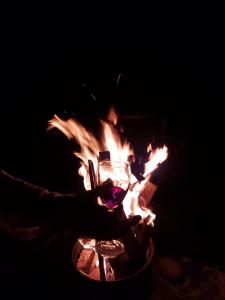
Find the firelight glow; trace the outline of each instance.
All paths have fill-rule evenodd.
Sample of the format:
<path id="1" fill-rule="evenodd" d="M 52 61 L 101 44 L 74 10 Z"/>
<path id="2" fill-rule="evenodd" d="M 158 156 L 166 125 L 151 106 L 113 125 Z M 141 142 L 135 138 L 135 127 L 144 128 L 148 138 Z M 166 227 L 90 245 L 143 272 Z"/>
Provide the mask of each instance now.
<path id="1" fill-rule="evenodd" d="M 118 117 L 114 109 L 112 108 L 109 113 L 107 121 L 100 120 L 102 132 L 100 141 L 89 131 L 84 127 L 75 119 L 62 120 L 56 114 L 49 122 L 48 129 L 57 128 L 66 135 L 68 139 L 74 138 L 80 146 L 80 151 L 73 153 L 81 160 L 81 166 L 78 171 L 79 175 L 83 177 L 84 186 L 86 190 L 90 190 L 91 186 L 89 174 L 88 160 L 92 160 L 94 167 L 95 174 L 97 177 L 97 170 L 99 151 L 110 151 L 111 161 L 128 163 L 128 159 L 130 155 L 134 155 L 134 152 L 130 144 L 122 138 L 116 126 L 118 119 Z M 157 148 L 151 151 L 150 152 L 149 158 L 145 165 L 145 170 L 143 176 L 145 179 L 139 183 L 135 176 L 132 173 L 130 182 L 132 187 L 129 189 L 123 202 L 124 211 L 127 217 L 134 215 L 139 215 L 142 217 L 142 221 L 149 225 L 154 225 L 155 214 L 151 210 L 149 207 L 149 199 L 144 199 L 140 196 L 148 183 L 152 172 L 157 168 L 159 164 L 166 160 L 168 155 L 168 150 L 165 145 L 161 148 Z M 151 148 L 149 144 L 148 149 L 148 153 Z"/>

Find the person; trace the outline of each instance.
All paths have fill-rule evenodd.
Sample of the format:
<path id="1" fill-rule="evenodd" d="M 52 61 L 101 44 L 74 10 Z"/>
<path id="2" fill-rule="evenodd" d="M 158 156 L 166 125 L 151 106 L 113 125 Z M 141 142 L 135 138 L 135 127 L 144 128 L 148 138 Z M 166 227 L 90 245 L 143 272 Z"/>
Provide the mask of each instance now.
<path id="1" fill-rule="evenodd" d="M 113 214 L 103 207 L 98 205 L 95 200 L 97 196 L 102 196 L 109 192 L 112 183 L 108 181 L 99 186 L 94 189 L 78 194 L 64 194 L 56 192 L 52 192 L 44 188 L 13 176 L 4 170 L 0 168 L 0 229 L 11 236 L 21 240 L 32 240 L 44 236 L 65 231 L 66 230 L 72 230 L 78 236 L 90 236 L 96 238 L 112 238 L 120 232 L 122 234 L 131 226 L 135 225 L 140 219 L 139 216 L 131 217 L 133 218 L 120 221 Z M 29 212 L 33 213 L 35 211 L 40 212 L 41 217 L 38 222 L 36 215 L 32 221 L 32 216 L 29 216 Z M 35 221 L 40 223 L 31 226 Z M 23 219 L 21 215 L 28 217 Z"/>
<path id="2" fill-rule="evenodd" d="M 82 237 L 87 237 L 101 239 L 117 238 L 121 234 L 125 234 L 130 227 L 134 225 L 141 219 L 137 216 L 126 220 L 120 220 L 112 213 L 107 211 L 105 207 L 99 206 L 95 200 L 97 196 L 102 196 L 108 193 L 112 183 L 109 180 L 92 190 L 83 192 L 79 194 L 66 194 L 54 192 L 16 177 L 0 168 L 0 239 L 1 243 L 0 254 L 0 295 L 10 299 L 16 296 L 21 295 L 30 299 L 31 294 L 42 296 L 44 295 L 57 297 L 61 292 L 65 297 L 65 293 L 74 292 L 83 294 L 85 290 L 81 279 L 73 269 L 72 275 L 70 269 L 72 266 L 70 255 L 73 246 L 77 238 Z M 55 242 L 51 242 L 54 236 L 58 237 Z M 67 232 L 71 232 L 74 235 L 68 235 Z M 48 246 L 46 250 L 46 240 Z"/>

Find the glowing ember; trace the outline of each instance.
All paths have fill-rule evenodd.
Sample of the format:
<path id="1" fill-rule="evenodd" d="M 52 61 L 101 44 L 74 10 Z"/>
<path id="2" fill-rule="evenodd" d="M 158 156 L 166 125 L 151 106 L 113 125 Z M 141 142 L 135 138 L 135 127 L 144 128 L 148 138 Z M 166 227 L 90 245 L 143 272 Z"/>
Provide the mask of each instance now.
<path id="1" fill-rule="evenodd" d="M 127 163 L 130 155 L 134 155 L 133 149 L 127 141 L 122 139 L 120 133 L 116 127 L 118 117 L 114 109 L 111 109 L 108 117 L 108 121 L 101 120 L 102 132 L 102 137 L 99 142 L 94 135 L 86 129 L 77 121 L 73 119 L 65 120 L 67 121 L 61 119 L 56 115 L 50 120 L 48 129 L 56 127 L 66 135 L 70 139 L 75 138 L 80 147 L 80 152 L 73 153 L 81 160 L 81 166 L 77 172 L 83 177 L 84 186 L 87 191 L 91 189 L 88 164 L 88 160 L 92 160 L 94 167 L 95 174 L 97 173 L 98 157 L 100 151 L 110 151 L 111 161 Z M 145 165 L 145 170 L 143 176 L 145 179 L 139 183 L 135 176 L 131 173 L 130 187 L 123 202 L 124 211 L 127 217 L 131 215 L 140 215 L 144 223 L 153 225 L 153 223 L 155 216 L 149 207 L 149 199 L 146 199 L 145 192 L 146 191 L 150 192 L 149 197 L 151 193 L 151 187 L 149 180 L 153 171 L 157 168 L 159 164 L 166 160 L 168 155 L 168 150 L 166 146 L 152 150 L 150 144 L 147 151 L 150 152 L 149 158 Z"/>

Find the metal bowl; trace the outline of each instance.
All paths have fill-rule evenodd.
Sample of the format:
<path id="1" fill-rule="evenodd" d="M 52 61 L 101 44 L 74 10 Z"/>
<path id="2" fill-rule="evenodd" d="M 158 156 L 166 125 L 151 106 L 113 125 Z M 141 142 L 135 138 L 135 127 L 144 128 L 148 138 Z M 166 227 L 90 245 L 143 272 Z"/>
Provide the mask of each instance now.
<path id="1" fill-rule="evenodd" d="M 76 242 L 72 250 L 72 264 L 74 269 L 83 277 L 89 279 L 93 281 L 102 282 L 117 282 L 131 279 L 136 277 L 144 271 L 150 264 L 152 260 L 154 253 L 154 243 L 151 237 L 145 244 L 144 256 L 144 259 L 140 260 L 139 261 L 139 257 L 131 259 L 127 253 L 126 248 L 123 253 L 114 258 L 105 258 L 103 263 L 105 276 L 102 280 L 101 271 L 99 265 L 99 261 L 102 259 L 100 255 L 96 253 L 96 248 L 91 246 L 87 248 L 81 245 L 79 241 Z"/>

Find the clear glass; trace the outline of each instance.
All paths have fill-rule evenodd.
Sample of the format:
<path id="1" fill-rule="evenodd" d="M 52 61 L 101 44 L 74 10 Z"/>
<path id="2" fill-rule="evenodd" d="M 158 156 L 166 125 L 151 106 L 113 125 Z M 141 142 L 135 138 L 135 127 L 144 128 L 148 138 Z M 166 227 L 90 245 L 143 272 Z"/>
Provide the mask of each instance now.
<path id="1" fill-rule="evenodd" d="M 109 190 L 108 194 L 103 197 L 100 198 L 103 205 L 107 207 L 110 210 L 112 210 L 119 206 L 122 202 L 126 195 L 129 186 L 131 173 L 129 164 L 128 163 L 112 161 L 101 161 L 103 162 L 99 162 L 98 166 L 97 175 L 98 185 L 100 185 L 108 179 L 112 179 L 111 180 L 113 184 L 111 190 Z"/>
<path id="2" fill-rule="evenodd" d="M 130 166 L 128 163 L 112 161 L 103 161 L 98 163 L 97 177 L 98 185 L 100 185 L 107 180 L 111 179 L 112 183 L 112 187 L 108 192 L 108 194 L 100 198 L 102 204 L 107 207 L 109 211 L 112 211 L 120 205 L 124 199 L 128 190 L 129 185 L 130 181 L 130 174 L 131 176 Z M 115 257 L 123 253 L 124 249 L 124 245 L 120 241 L 116 240 L 109 240 L 105 241 L 97 241 L 96 245 L 96 249 L 99 255 L 103 256 L 105 258 L 110 258 Z"/>

